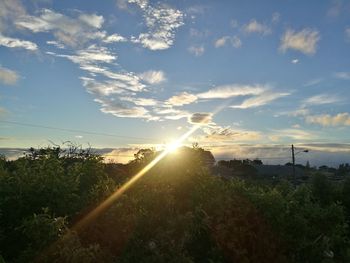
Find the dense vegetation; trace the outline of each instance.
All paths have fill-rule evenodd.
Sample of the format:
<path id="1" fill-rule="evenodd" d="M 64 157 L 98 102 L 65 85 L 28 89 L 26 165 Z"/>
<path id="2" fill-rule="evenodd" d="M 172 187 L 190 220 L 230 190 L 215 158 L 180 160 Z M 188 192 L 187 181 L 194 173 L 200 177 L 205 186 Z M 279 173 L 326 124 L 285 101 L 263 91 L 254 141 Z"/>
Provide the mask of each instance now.
<path id="1" fill-rule="evenodd" d="M 350 220 L 350 180 L 332 185 L 323 174 L 315 174 L 310 182 L 294 189 L 286 180 L 274 185 L 249 180 L 227 179 L 212 175 L 210 170 L 211 154 L 198 147 L 184 148 L 167 156 L 138 181 L 104 213 L 88 226 L 76 232 L 70 229 L 92 209 L 152 160 L 158 154 L 150 150 L 143 150 L 135 155 L 135 160 L 126 165 L 106 164 L 100 156 L 73 147 L 65 151 L 59 148 L 33 149 L 26 156 L 13 161 L 0 158 L 0 262 L 183 262 L 326 262 L 350 262 L 349 224 Z"/>

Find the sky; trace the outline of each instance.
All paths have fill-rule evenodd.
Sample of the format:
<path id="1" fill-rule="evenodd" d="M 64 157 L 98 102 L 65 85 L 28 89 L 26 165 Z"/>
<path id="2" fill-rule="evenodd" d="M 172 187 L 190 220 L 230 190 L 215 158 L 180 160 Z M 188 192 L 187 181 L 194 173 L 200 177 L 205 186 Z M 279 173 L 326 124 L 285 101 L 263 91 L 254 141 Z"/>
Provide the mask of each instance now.
<path id="1" fill-rule="evenodd" d="M 0 148 L 42 147 L 51 143 L 60 144 L 67 141 L 96 148 L 113 148 L 112 155 L 120 161 L 141 147 L 156 147 L 170 143 L 197 124 L 201 126 L 183 142 L 186 146 L 196 142 L 201 146 L 213 151 L 217 158 L 266 158 L 266 162 L 287 162 L 290 157 L 290 145 L 294 144 L 300 149 L 310 149 L 309 154 L 300 154 L 300 160 L 310 159 L 314 162 L 327 162 L 333 164 L 350 160 L 350 1 L 322 0 L 298 1 L 287 0 L 253 1 L 198 1 L 182 0 L 170 1 L 134 0 L 25 0 L 0 0 Z"/>

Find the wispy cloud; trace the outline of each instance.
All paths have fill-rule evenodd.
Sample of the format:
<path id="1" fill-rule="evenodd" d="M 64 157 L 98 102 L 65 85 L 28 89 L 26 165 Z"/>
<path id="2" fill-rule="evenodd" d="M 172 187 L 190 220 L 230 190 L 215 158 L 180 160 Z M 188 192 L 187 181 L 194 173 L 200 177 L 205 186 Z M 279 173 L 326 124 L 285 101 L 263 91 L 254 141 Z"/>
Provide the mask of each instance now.
<path id="1" fill-rule="evenodd" d="M 234 84 L 230 85 L 224 85 L 211 89 L 206 92 L 201 93 L 197 94 L 198 98 L 205 99 L 224 99 L 232 97 L 242 96 L 253 95 L 258 95 L 264 92 L 267 88 L 266 86 L 262 85 L 245 85 Z"/>
<path id="2" fill-rule="evenodd" d="M 342 113 L 339 113 L 335 115 L 326 114 L 306 116 L 306 122 L 312 124 L 318 124 L 324 126 L 350 126 L 350 114 L 346 112 Z"/>
<path id="3" fill-rule="evenodd" d="M 34 43 L 30 41 L 18 39 L 17 38 L 7 37 L 3 35 L 0 32 L 0 46 L 4 46 L 10 48 L 20 48 L 32 51 L 34 51 L 38 49 L 38 46 Z"/>
<path id="4" fill-rule="evenodd" d="M 280 20 L 281 15 L 280 14 L 279 12 L 275 12 L 272 14 L 271 21 L 274 25 L 275 24 L 279 22 Z"/>
<path id="5" fill-rule="evenodd" d="M 335 77 L 339 79 L 350 80 L 350 72 L 336 72 L 334 75 Z"/>
<path id="6" fill-rule="evenodd" d="M 331 17 L 335 17 L 339 16 L 339 15 L 341 11 L 343 6 L 343 2 L 340 0 L 333 0 L 331 1 L 331 5 L 330 7 L 327 11 L 327 16 Z"/>
<path id="7" fill-rule="evenodd" d="M 315 139 L 316 137 L 317 136 L 313 133 L 312 132 L 300 129 L 294 129 L 283 129 L 273 130 L 271 135 L 270 138 L 271 139 L 274 141 L 279 141 L 284 138 L 290 138 L 294 140 L 298 140 L 301 141 Z"/>
<path id="8" fill-rule="evenodd" d="M 252 97 L 245 100 L 240 104 L 238 105 L 229 106 L 232 108 L 236 108 L 245 109 L 249 108 L 258 107 L 265 105 L 279 98 L 284 97 L 290 95 L 290 93 L 286 92 L 281 92 L 265 91 L 265 92 L 257 96 Z"/>
<path id="9" fill-rule="evenodd" d="M 243 26 L 242 28 L 244 32 L 249 33 L 258 33 L 264 35 L 272 34 L 271 33 L 272 31 L 270 27 L 265 24 L 257 22 L 255 19 L 251 19 L 250 22 L 244 25 Z"/>
<path id="10" fill-rule="evenodd" d="M 313 86 L 318 84 L 322 82 L 324 80 L 321 78 L 314 78 L 316 79 L 312 79 L 310 80 L 303 84 L 305 85 L 302 86 L 306 87 Z"/>
<path id="11" fill-rule="evenodd" d="M 332 104 L 337 103 L 343 100 L 338 96 L 337 95 L 325 94 L 319 94 L 314 96 L 313 96 L 306 99 L 303 102 L 304 107 L 308 105 L 315 105 Z"/>
<path id="12" fill-rule="evenodd" d="M 150 84 L 159 84 L 165 81 L 166 81 L 166 77 L 164 72 L 159 70 L 157 71 L 153 70 L 149 70 L 149 71 L 144 72 L 140 74 L 139 75 L 140 78 L 146 82 Z"/>
<path id="13" fill-rule="evenodd" d="M 60 13 L 47 9 L 41 9 L 38 16 L 26 15 L 20 17 L 15 21 L 15 25 L 19 28 L 29 30 L 35 33 L 44 32 L 52 32 L 57 41 L 61 44 L 74 47 L 80 47 L 90 41 L 96 39 L 104 39 L 108 41 L 108 37 L 105 31 L 99 31 L 104 22 L 103 16 L 92 14 L 80 13 L 80 15 L 76 17 L 69 17 Z"/>
<path id="14" fill-rule="evenodd" d="M 200 143 L 204 143 L 227 142 L 247 142 L 256 141 L 262 138 L 262 134 L 261 133 L 257 131 L 253 131 L 238 129 L 233 129 L 229 126 L 225 127 L 222 127 L 218 125 L 214 125 L 206 127 L 202 129 L 205 134 L 204 136 L 200 136 L 200 137 L 195 139 Z"/>
<path id="15" fill-rule="evenodd" d="M 205 50 L 204 46 L 200 45 L 201 46 L 190 46 L 188 49 L 189 53 L 190 53 L 198 57 L 199 56 L 203 55 Z"/>
<path id="16" fill-rule="evenodd" d="M 313 30 L 309 28 L 306 28 L 302 30 L 298 32 L 297 32 L 291 29 L 288 29 L 284 34 L 281 39 L 280 50 L 285 53 L 288 49 L 293 49 L 301 52 L 308 55 L 312 55 L 316 53 L 317 48 L 317 44 L 320 39 L 320 35 L 318 31 L 317 30 Z"/>
<path id="17" fill-rule="evenodd" d="M 15 71 L 5 68 L 4 68 L 0 66 L 0 83 L 2 82 L 3 84 L 8 85 L 12 85 L 16 84 L 19 78 L 19 75 Z"/>
<path id="18" fill-rule="evenodd" d="M 344 32 L 346 41 L 349 42 L 350 42 L 350 26 L 349 26 L 345 28 Z"/>
<path id="19" fill-rule="evenodd" d="M 241 39 L 239 37 L 235 36 L 223 36 L 215 41 L 214 46 L 217 48 L 222 47 L 229 43 L 234 47 L 237 48 L 241 47 L 242 43 Z"/>

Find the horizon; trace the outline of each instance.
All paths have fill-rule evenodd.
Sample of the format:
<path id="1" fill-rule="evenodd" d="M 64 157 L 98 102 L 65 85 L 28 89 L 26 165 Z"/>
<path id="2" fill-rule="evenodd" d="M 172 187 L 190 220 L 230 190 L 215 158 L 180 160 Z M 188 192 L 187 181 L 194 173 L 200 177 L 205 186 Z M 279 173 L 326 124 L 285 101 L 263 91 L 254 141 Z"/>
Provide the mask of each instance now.
<path id="1" fill-rule="evenodd" d="M 42 1 L 0 0 L 0 153 L 6 149 L 23 149 L 60 142 L 69 141 L 99 149 L 107 149 L 120 160 L 141 148 L 163 148 L 192 130 L 181 143 L 186 146 L 195 143 L 213 153 L 216 159 L 260 159 L 269 164 L 283 164 L 291 161 L 290 144 L 300 149 L 309 149 L 309 153 L 298 155 L 296 162 L 304 164 L 308 161 L 314 166 L 326 165 L 335 167 L 350 160 L 350 8 L 350 2 L 328 0 L 299 3 L 289 0 L 282 3 L 276 0 L 267 2 L 251 1 L 240 3 L 229 1 L 184 1 L 112 0 L 99 3 L 92 1 Z"/>

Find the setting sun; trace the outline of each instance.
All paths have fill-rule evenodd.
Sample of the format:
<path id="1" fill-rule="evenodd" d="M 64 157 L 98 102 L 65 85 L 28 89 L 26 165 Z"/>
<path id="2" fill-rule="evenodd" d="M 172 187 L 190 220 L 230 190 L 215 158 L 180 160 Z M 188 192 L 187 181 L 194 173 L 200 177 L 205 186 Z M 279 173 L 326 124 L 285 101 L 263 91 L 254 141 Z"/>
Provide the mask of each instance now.
<path id="1" fill-rule="evenodd" d="M 177 151 L 177 150 L 181 145 L 181 141 L 180 143 L 177 139 L 176 141 L 172 141 L 172 142 L 166 145 L 166 149 L 169 153 L 173 153 Z"/>

